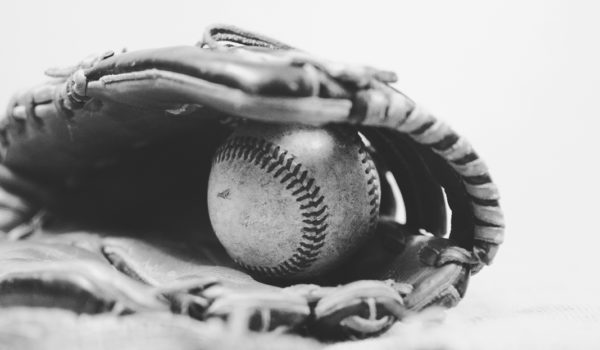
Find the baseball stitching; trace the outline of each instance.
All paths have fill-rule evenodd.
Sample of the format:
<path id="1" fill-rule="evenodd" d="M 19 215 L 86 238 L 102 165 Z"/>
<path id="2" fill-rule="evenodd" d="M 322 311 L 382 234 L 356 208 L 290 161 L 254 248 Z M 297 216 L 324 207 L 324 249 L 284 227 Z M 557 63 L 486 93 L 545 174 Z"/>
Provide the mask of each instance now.
<path id="1" fill-rule="evenodd" d="M 361 163 L 365 173 L 368 178 L 367 182 L 369 201 L 370 208 L 369 215 L 369 232 L 372 232 L 376 227 L 378 222 L 379 214 L 380 189 L 378 183 L 376 174 L 378 173 L 375 165 L 367 150 L 359 139 L 358 141 L 360 145 L 358 152 L 361 156 Z"/>
<path id="2" fill-rule="evenodd" d="M 303 218 L 302 239 L 293 255 L 275 267 L 265 267 L 249 265 L 236 260 L 239 265 L 248 270 L 269 277 L 275 277 L 294 274 L 299 272 L 308 267 L 316 261 L 321 249 L 324 245 L 328 227 L 329 207 L 325 204 L 325 197 L 320 194 L 320 187 L 316 185 L 316 180 L 308 175 L 308 170 L 304 169 L 301 163 L 297 162 L 294 156 L 277 146 L 264 140 L 251 137 L 236 137 L 229 140 L 218 149 L 213 160 L 213 165 L 224 161 L 243 160 L 259 166 L 276 179 L 281 176 L 280 183 L 286 187 L 299 204 L 299 211 Z"/>

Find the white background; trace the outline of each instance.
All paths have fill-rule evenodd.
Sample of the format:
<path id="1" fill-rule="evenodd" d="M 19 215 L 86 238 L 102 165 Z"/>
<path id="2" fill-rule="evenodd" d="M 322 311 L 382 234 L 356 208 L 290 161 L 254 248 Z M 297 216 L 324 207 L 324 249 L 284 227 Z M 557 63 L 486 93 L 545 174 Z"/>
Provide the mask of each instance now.
<path id="1" fill-rule="evenodd" d="M 598 275 L 599 222 L 598 119 L 600 115 L 600 10 L 597 1 L 355 1 L 167 1 L 160 3 L 149 1 L 54 1 L 34 1 L 0 2 L 0 103 L 4 106 L 13 90 L 43 81 L 42 73 L 47 67 L 73 64 L 89 54 L 125 47 L 132 49 L 196 43 L 200 38 L 205 26 L 212 23 L 227 23 L 264 33 L 327 58 L 366 64 L 396 71 L 400 79 L 396 86 L 467 136 L 488 163 L 501 190 L 507 223 L 506 241 L 494 265 L 473 278 L 464 308 L 471 306 L 511 304 L 516 299 L 526 303 L 547 300 L 570 302 L 591 301 L 600 290 Z"/>

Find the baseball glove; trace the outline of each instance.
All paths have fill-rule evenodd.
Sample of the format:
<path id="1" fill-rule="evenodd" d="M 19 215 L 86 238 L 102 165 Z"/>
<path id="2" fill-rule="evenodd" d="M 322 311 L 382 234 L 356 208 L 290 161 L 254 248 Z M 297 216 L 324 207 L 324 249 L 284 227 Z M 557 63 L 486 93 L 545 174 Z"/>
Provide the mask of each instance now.
<path id="1" fill-rule="evenodd" d="M 327 340 L 378 335 L 411 313 L 432 306 L 452 307 L 463 298 L 470 276 L 492 261 L 503 238 L 503 221 L 498 192 L 483 161 L 461 136 L 389 85 L 397 78 L 390 72 L 327 61 L 272 39 L 228 26 L 210 27 L 198 45 L 96 55 L 72 67 L 48 70 L 49 82 L 16 94 L 0 124 L 0 227 L 3 236 L 0 248 L 0 306 L 12 309 L 2 313 L 20 321 L 7 327 L 0 340 L 13 342 L 32 337 L 19 325 L 48 318 L 79 330 L 89 325 L 105 336 L 115 329 L 147 330 L 179 342 L 196 339 L 202 335 L 179 336 L 187 332 L 202 332 L 218 323 L 230 332 L 284 332 Z M 381 176 L 380 210 L 376 232 L 367 244 L 337 269 L 317 278 L 292 284 L 254 277 L 231 260 L 211 229 L 206 206 L 206 186 L 212 158 L 219 144 L 239 125 L 249 121 L 268 123 L 297 123 L 323 127 L 338 125 L 361 133 Z M 71 314 L 88 315 L 82 323 L 73 322 Z M 405 212 L 404 223 L 396 219 L 401 210 Z"/>

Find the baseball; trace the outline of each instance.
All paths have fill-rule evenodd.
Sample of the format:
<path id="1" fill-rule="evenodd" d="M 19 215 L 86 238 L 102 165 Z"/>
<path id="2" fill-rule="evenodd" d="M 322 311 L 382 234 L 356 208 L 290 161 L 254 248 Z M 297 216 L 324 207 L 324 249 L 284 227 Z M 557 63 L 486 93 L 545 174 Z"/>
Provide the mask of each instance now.
<path id="1" fill-rule="evenodd" d="M 240 127 L 220 146 L 214 156 L 208 186 L 208 206 L 211 223 L 218 238 L 231 257 L 241 266 L 257 276 L 276 278 L 299 279 L 317 276 L 333 268 L 354 252 L 376 228 L 379 213 L 380 193 L 379 176 L 372 160 L 357 131 L 336 125 L 323 128 L 294 125 L 249 124 Z"/>

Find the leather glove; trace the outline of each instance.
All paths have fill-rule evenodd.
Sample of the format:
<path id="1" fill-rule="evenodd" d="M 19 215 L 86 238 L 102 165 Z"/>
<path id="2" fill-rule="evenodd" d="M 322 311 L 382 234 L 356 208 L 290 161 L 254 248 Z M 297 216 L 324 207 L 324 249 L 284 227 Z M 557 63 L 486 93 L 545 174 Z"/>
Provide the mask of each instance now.
<path id="1" fill-rule="evenodd" d="M 483 161 L 464 138 L 390 85 L 397 79 L 393 73 L 365 66 L 354 66 L 324 60 L 275 40 L 229 26 L 211 26 L 197 45 L 95 55 L 72 67 L 47 70 L 50 81 L 14 95 L 0 124 L 0 228 L 3 233 L 0 258 L 0 306 L 39 313 L 38 307 L 61 309 L 114 320 L 108 329 L 127 317 L 131 325 L 137 319 L 175 317 L 200 324 L 218 320 L 235 331 L 286 332 L 324 339 L 376 336 L 411 313 L 432 306 L 454 307 L 464 296 L 469 278 L 492 261 L 503 238 L 504 223 L 497 190 Z M 206 189 L 211 159 L 220 143 L 241 123 L 248 121 L 307 124 L 318 127 L 343 126 L 363 135 L 381 176 L 381 199 L 379 221 L 374 236 L 339 268 L 316 279 L 295 284 L 264 282 L 234 263 L 215 237 L 207 216 Z M 405 223 L 396 219 L 400 207 L 404 207 Z M 400 189 L 401 199 L 392 188 Z"/>

